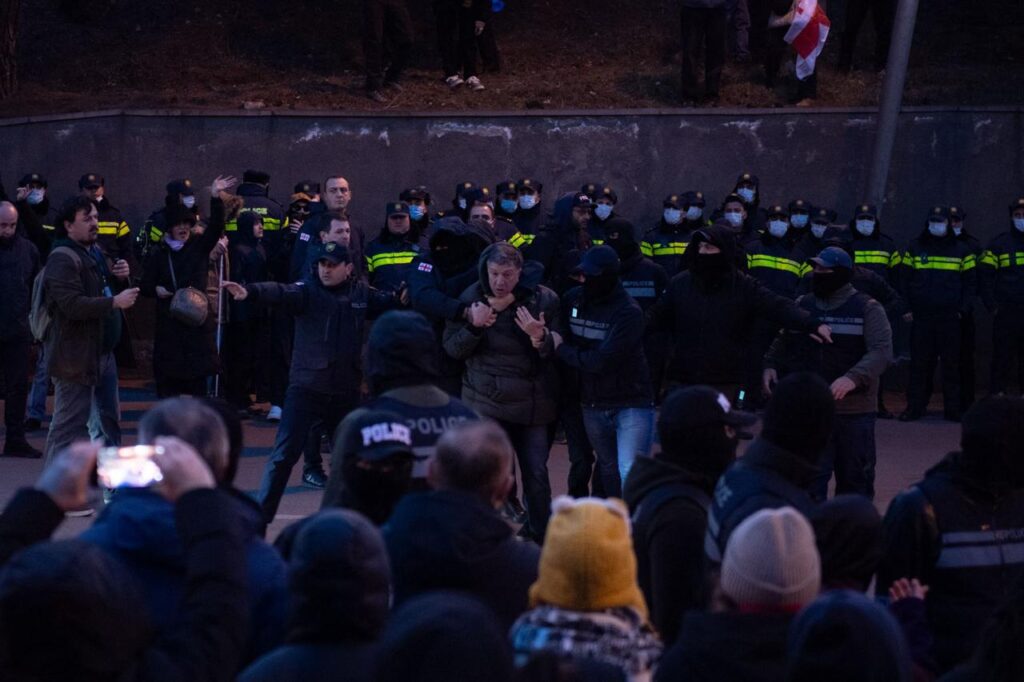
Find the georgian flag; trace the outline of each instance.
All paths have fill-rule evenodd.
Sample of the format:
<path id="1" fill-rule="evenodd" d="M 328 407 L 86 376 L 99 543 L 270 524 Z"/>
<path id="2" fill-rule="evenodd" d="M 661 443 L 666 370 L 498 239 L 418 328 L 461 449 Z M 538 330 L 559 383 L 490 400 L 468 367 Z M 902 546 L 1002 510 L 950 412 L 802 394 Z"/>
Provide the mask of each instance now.
<path id="1" fill-rule="evenodd" d="M 784 38 L 785 42 L 790 43 L 797 53 L 796 64 L 796 75 L 799 80 L 804 80 L 814 72 L 815 62 L 822 51 L 830 29 L 830 21 L 825 13 L 816 0 L 796 0 L 793 12 L 793 21 Z"/>

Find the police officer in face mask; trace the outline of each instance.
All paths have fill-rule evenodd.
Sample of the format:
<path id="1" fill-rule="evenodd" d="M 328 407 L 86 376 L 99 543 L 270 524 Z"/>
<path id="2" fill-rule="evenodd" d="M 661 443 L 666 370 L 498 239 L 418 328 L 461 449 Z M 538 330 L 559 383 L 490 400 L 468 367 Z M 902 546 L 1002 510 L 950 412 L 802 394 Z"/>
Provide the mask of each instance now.
<path id="1" fill-rule="evenodd" d="M 38 173 L 29 173 L 22 177 L 18 184 L 16 196 L 13 201 L 18 213 L 18 234 L 29 240 L 37 249 L 44 260 L 50 249 L 50 244 L 54 237 L 57 220 L 57 212 L 50 204 L 48 193 L 48 184 L 46 178 Z"/>
<path id="2" fill-rule="evenodd" d="M 808 261 L 817 255 L 825 247 L 825 241 L 831 238 L 838 238 L 840 231 L 833 225 L 836 219 L 836 214 L 833 210 L 821 207 L 808 206 L 808 224 L 795 243 L 795 258 L 801 262 L 801 277 L 809 277 L 813 269 L 813 265 Z M 793 216 L 791 211 L 791 225 Z"/>
<path id="3" fill-rule="evenodd" d="M 686 267 L 684 257 L 692 232 L 683 209 L 684 195 L 671 194 L 664 199 L 662 216 L 657 225 L 646 233 L 640 246 L 643 254 L 664 269 L 670 278 Z"/>
<path id="4" fill-rule="evenodd" d="M 518 198 L 517 185 L 514 180 L 505 180 L 497 184 L 495 188 L 495 195 L 497 200 L 495 204 L 495 218 L 504 218 L 511 221 L 518 208 Z"/>
<path id="5" fill-rule="evenodd" d="M 986 307 L 993 315 L 993 341 L 992 368 L 989 386 L 990 393 L 997 394 L 1006 392 L 1008 387 L 1008 371 L 1016 358 L 1018 370 L 1018 391 L 1024 391 L 1024 196 L 1009 205 L 1009 229 L 993 239 L 983 253 L 979 275 L 980 279 L 982 299 Z"/>
<path id="6" fill-rule="evenodd" d="M 733 192 L 742 200 L 745 210 L 748 215 L 746 231 L 758 233 L 764 229 L 767 219 L 767 215 L 764 209 L 760 207 L 760 201 L 759 180 L 757 176 L 745 171 L 738 176 Z"/>
<path id="7" fill-rule="evenodd" d="M 896 269 L 900 264 L 901 255 L 893 239 L 882 232 L 881 226 L 876 207 L 869 204 L 861 204 L 854 210 L 854 218 L 850 223 L 849 227 L 856 264 L 863 266 L 885 277 L 894 285 L 896 281 Z"/>
<path id="8" fill-rule="evenodd" d="M 411 225 L 416 234 L 429 238 L 431 218 L 430 214 L 431 196 L 426 187 L 421 185 L 403 190 L 399 196 L 399 201 L 404 202 L 408 205 Z"/>
<path id="9" fill-rule="evenodd" d="M 543 184 L 532 178 L 522 178 L 517 183 L 517 198 L 518 206 L 513 218 L 517 230 L 524 238 L 527 244 L 532 243 L 532 238 L 537 235 L 543 226 L 544 220 L 542 201 Z"/>
<path id="10" fill-rule="evenodd" d="M 606 242 L 605 227 L 610 220 L 619 217 L 615 210 L 617 203 L 617 195 L 609 185 L 589 183 L 580 188 L 581 193 L 587 195 L 594 203 L 591 220 L 588 226 L 593 245 L 599 245 Z"/>
<path id="11" fill-rule="evenodd" d="M 789 216 L 786 208 L 781 205 L 773 205 L 768 208 L 767 213 L 768 218 L 767 229 L 761 236 L 746 245 L 747 267 L 749 274 L 775 293 L 791 298 L 795 298 L 801 275 L 801 263 L 791 240 Z"/>

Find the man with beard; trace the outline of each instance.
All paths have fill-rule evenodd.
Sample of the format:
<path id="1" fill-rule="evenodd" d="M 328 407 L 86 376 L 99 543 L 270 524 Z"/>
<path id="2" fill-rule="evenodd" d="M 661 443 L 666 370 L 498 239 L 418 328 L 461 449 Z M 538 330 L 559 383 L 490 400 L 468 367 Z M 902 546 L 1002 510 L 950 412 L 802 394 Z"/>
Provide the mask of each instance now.
<path id="1" fill-rule="evenodd" d="M 736 398 L 745 377 L 746 359 L 757 320 L 768 318 L 775 326 L 814 335 L 823 342 L 831 342 L 831 330 L 787 298 L 776 295 L 736 268 L 737 245 L 733 228 L 729 224 L 718 223 L 696 233 L 688 249 L 689 268 L 672 279 L 664 296 L 647 312 L 648 323 L 656 330 L 672 332 L 674 353 L 667 372 L 668 381 L 684 385 L 707 384 L 715 387 L 732 400 Z"/>
<path id="2" fill-rule="evenodd" d="M 525 258 L 539 262 L 544 268 L 544 283 L 558 293 L 563 293 L 576 284 L 571 272 L 579 263 L 584 253 L 594 245 L 588 230 L 593 204 L 587 195 L 577 192 L 562 195 L 556 202 L 549 221 L 537 235 L 531 246 L 523 252 Z"/>
<path id="3" fill-rule="evenodd" d="M 849 254 L 841 248 L 833 246 L 825 249 L 813 260 L 812 293 L 798 298 L 797 305 L 832 327 L 833 343 L 829 345 L 816 344 L 806 335 L 782 334 L 775 340 L 766 357 L 763 379 L 765 392 L 769 395 L 779 375 L 795 371 L 809 371 L 817 374 L 829 383 L 836 406 L 836 415 L 831 436 L 820 462 L 820 470 L 811 492 L 818 501 L 827 498 L 828 484 L 834 470 L 836 481 L 835 494 L 856 493 L 873 499 L 876 451 L 875 427 L 877 384 L 892 358 L 892 336 L 885 310 L 880 303 L 852 286 L 853 262 Z"/>

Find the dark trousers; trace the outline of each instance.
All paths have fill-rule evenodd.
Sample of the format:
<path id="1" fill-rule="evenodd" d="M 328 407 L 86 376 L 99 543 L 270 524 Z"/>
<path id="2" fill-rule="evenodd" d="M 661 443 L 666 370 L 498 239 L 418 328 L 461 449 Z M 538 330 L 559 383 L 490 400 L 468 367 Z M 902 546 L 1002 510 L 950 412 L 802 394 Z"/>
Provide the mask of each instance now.
<path id="1" fill-rule="evenodd" d="M 704 56 L 705 86 L 705 94 L 709 97 L 718 97 L 722 70 L 724 65 L 727 18 L 725 8 L 696 8 L 682 7 L 681 12 L 682 48 L 681 89 L 683 98 L 696 100 L 700 95 L 698 84 L 697 66 L 701 60 L 702 51 Z"/>
<path id="2" fill-rule="evenodd" d="M 1024 392 L 1024 306 L 1002 306 L 994 317 L 993 324 L 993 346 L 991 375 L 989 387 L 990 393 L 1004 393 L 1008 390 L 1010 372 L 1014 362 L 1017 363 L 1018 391 Z"/>
<path id="3" fill-rule="evenodd" d="M 975 362 L 976 340 L 976 326 L 974 314 L 972 310 L 961 318 L 960 371 L 960 412 L 965 412 L 974 404 L 976 393 L 976 371 Z"/>
<path id="4" fill-rule="evenodd" d="M 501 57 L 493 29 L 493 21 L 488 21 L 485 25 L 484 29 L 476 39 L 476 45 L 479 51 L 483 70 L 485 72 L 496 73 L 501 71 Z"/>
<path id="5" fill-rule="evenodd" d="M 378 90 L 382 85 L 382 75 L 384 82 L 394 82 L 399 80 L 407 64 L 414 40 L 414 27 L 405 0 L 365 0 L 364 5 L 364 20 L 363 43 L 367 90 Z M 385 50 L 389 51 L 390 61 L 385 72 Z"/>
<path id="6" fill-rule="evenodd" d="M 224 370 L 224 397 L 235 408 L 244 409 L 249 407 L 251 402 L 250 395 L 254 387 L 254 381 L 259 360 L 260 350 L 258 341 L 260 330 L 259 320 L 232 321 L 223 327 L 222 363 Z"/>
<path id="7" fill-rule="evenodd" d="M 778 73 L 783 61 L 790 50 L 790 46 L 783 39 L 789 27 L 784 28 L 771 28 L 767 30 L 764 67 L 767 87 L 774 88 L 777 83 Z M 804 80 L 797 79 L 797 100 L 817 97 L 817 70 Z"/>
<path id="8" fill-rule="evenodd" d="M 269 319 L 270 333 L 270 341 L 267 376 L 267 401 L 276 406 L 282 407 L 289 382 L 288 378 L 291 358 L 294 329 L 294 317 L 277 310 L 271 310 Z"/>
<path id="9" fill-rule="evenodd" d="M 847 71 L 852 68 L 854 52 L 858 35 L 869 11 L 872 15 L 876 38 L 874 57 L 874 67 L 881 70 L 886 64 L 891 38 L 896 0 L 847 0 L 844 29 L 840 48 L 839 63 L 839 70 Z"/>
<path id="10" fill-rule="evenodd" d="M 3 377 L 4 395 L 4 416 L 7 444 L 25 440 L 24 421 L 29 387 L 28 374 L 30 363 L 31 338 L 25 335 L 2 339 L 0 343 L 3 347 L 0 357 L 0 371 Z"/>
<path id="11" fill-rule="evenodd" d="M 816 501 L 823 501 L 827 498 L 828 484 L 834 472 L 836 482 L 834 494 L 860 494 L 870 499 L 874 498 L 874 486 L 876 459 L 875 425 L 877 417 L 872 413 L 852 415 L 836 415 L 830 439 L 821 457 L 819 474 L 815 478 L 811 492 Z"/>
<path id="12" fill-rule="evenodd" d="M 285 398 L 282 417 L 273 451 L 266 465 L 257 497 L 267 523 L 272 522 L 287 485 L 292 469 L 301 455 L 311 429 L 316 422 L 322 421 L 328 433 L 333 433 L 341 419 L 356 406 L 357 395 L 329 395 L 290 385 Z"/>
<path id="13" fill-rule="evenodd" d="M 561 421 L 566 438 L 570 465 L 569 467 L 567 492 L 571 497 L 603 496 L 603 488 L 599 476 L 595 476 L 596 457 L 584 426 L 581 406 L 577 403 L 573 405 L 565 405 L 562 410 Z"/>
<path id="14" fill-rule="evenodd" d="M 551 444 L 551 430 L 548 425 L 528 425 L 514 424 L 499 420 L 497 421 L 505 431 L 515 451 L 523 482 L 523 497 L 528 516 L 527 525 L 530 537 L 542 541 L 550 514 L 551 500 L 551 489 L 547 465 Z"/>
<path id="15" fill-rule="evenodd" d="M 445 78 L 461 73 L 466 78 L 477 75 L 477 54 L 474 16 L 471 12 L 457 9 L 439 9 L 435 11 L 438 41 L 438 48 L 442 58 L 442 64 Z"/>
<path id="16" fill-rule="evenodd" d="M 907 393 L 907 411 L 921 413 L 926 411 L 930 396 L 929 385 L 937 364 L 940 359 L 945 414 L 949 416 L 960 415 L 960 344 L 961 334 L 959 314 L 955 311 L 943 312 L 915 313 L 911 335 L 911 361 L 910 378 Z"/>

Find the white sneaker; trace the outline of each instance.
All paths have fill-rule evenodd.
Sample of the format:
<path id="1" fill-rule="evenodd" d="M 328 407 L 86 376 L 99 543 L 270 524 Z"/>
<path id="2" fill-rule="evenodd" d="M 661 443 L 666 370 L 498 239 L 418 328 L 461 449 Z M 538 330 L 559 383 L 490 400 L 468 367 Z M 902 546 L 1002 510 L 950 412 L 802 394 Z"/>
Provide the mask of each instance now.
<path id="1" fill-rule="evenodd" d="M 282 417 L 282 409 L 280 406 L 272 405 L 271 406 L 265 418 L 269 421 L 280 422 Z"/>
<path id="2" fill-rule="evenodd" d="M 485 89 L 485 87 L 479 79 L 479 78 L 475 76 L 470 76 L 465 82 L 468 87 L 473 91 L 481 91 Z"/>
<path id="3" fill-rule="evenodd" d="M 465 81 L 458 75 L 454 75 L 446 78 L 445 82 L 450 89 L 454 90 L 463 85 Z"/>

